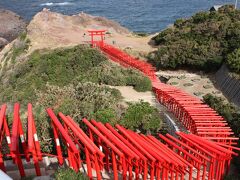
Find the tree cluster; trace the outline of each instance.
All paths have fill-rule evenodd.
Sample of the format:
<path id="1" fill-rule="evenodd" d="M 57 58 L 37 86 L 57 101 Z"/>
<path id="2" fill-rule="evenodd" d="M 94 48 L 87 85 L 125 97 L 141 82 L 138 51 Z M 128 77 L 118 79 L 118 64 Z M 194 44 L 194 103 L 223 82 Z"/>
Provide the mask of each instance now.
<path id="1" fill-rule="evenodd" d="M 207 71 L 214 71 L 218 69 L 222 63 L 226 62 L 230 69 L 240 75 L 239 69 L 240 65 L 239 55 L 240 41 L 240 10 L 235 10 L 233 6 L 229 5 L 221 7 L 218 11 L 204 12 L 200 12 L 187 19 L 180 19 L 176 20 L 173 26 L 163 31 L 153 38 L 159 47 L 157 51 L 149 54 L 149 60 L 158 68 L 172 68 L 170 69 L 185 68 Z"/>
<path id="2" fill-rule="evenodd" d="M 210 94 L 208 94 L 203 97 L 205 103 L 206 103 L 215 110 L 226 119 L 229 125 L 233 131 L 235 136 L 240 138 L 240 108 L 235 106 L 232 104 L 225 102 L 222 98 L 214 96 Z M 236 166 L 237 167 L 240 172 L 240 160 L 239 156 L 234 159 Z M 239 140 L 238 146 L 240 147 L 240 142 Z M 238 178 L 240 178 L 239 176 Z"/>

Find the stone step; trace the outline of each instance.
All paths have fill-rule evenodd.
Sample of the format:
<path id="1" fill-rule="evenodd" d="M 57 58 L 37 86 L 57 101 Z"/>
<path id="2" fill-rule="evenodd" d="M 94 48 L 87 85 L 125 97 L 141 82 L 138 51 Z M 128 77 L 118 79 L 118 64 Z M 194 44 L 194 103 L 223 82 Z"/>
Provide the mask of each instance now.
<path id="1" fill-rule="evenodd" d="M 6 166 L 6 171 L 13 171 L 18 170 L 18 166 L 15 164 L 14 164 L 10 166 Z M 24 169 L 34 169 L 35 167 L 33 163 L 29 162 L 29 164 L 24 164 Z M 39 163 L 40 168 L 45 168 L 45 165 L 43 163 Z"/>
<path id="2" fill-rule="evenodd" d="M 6 172 L 8 176 L 9 176 L 14 180 L 20 180 L 21 178 L 19 171 L 20 170 L 10 170 L 12 171 L 8 171 Z M 26 176 L 27 177 L 32 177 L 36 176 L 36 172 L 35 169 L 31 168 L 32 169 L 24 169 Z M 45 168 L 40 168 L 40 171 L 42 175 L 46 175 L 46 171 Z"/>
<path id="3" fill-rule="evenodd" d="M 8 175 L 15 180 L 17 180 L 21 179 L 21 178 L 17 164 L 14 164 L 12 160 L 5 160 L 4 163 L 6 170 L 7 175 Z M 40 162 L 39 163 L 41 175 L 45 177 L 47 175 L 49 175 L 49 172 L 52 170 L 48 170 L 50 164 L 55 164 L 53 163 L 57 162 L 56 158 L 53 158 L 43 157 L 43 160 Z M 24 159 L 22 159 L 22 164 L 23 162 L 24 170 L 27 178 L 28 177 L 32 177 L 36 176 L 36 174 L 35 167 L 33 163 L 33 159 L 30 159 L 30 162 L 28 162 Z"/>

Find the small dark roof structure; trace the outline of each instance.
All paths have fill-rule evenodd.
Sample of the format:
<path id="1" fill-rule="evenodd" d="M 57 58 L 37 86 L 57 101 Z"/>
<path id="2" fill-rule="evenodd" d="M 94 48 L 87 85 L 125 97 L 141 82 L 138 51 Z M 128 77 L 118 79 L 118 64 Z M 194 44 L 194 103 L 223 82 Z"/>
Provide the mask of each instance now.
<path id="1" fill-rule="evenodd" d="M 211 11 L 218 11 L 219 8 L 223 6 L 224 5 L 215 5 L 211 7 L 210 10 Z"/>

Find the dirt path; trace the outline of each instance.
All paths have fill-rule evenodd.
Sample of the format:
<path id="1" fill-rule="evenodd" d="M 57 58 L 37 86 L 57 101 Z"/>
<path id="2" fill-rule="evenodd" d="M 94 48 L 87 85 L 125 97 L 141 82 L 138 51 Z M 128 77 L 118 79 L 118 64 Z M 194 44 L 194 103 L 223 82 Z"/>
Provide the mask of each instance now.
<path id="1" fill-rule="evenodd" d="M 132 88 L 134 87 L 128 86 L 110 86 L 112 87 L 119 90 L 120 91 L 122 96 L 123 96 L 124 101 L 129 102 L 138 102 L 142 100 L 149 103 L 153 106 L 156 106 L 156 99 L 153 92 L 149 91 L 145 92 L 137 92 L 137 91 Z"/>

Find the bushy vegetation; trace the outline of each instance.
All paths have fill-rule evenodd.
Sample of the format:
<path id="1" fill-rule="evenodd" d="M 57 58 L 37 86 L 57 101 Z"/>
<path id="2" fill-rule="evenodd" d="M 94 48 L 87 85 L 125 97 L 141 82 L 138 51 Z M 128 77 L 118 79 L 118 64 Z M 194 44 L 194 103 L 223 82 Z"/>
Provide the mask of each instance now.
<path id="1" fill-rule="evenodd" d="M 35 52 L 27 59 L 20 63 L 14 64 L 12 71 L 8 71 L 2 75 L 0 80 L 2 84 L 0 87 L 0 102 L 6 102 L 13 103 L 17 101 L 21 103 L 23 112 L 25 112 L 26 104 L 30 101 L 33 105 L 36 124 L 43 152 L 54 152 L 53 134 L 48 117 L 44 108 L 51 107 L 56 113 L 61 112 L 72 117 L 76 122 L 81 123 L 81 118 L 85 117 L 89 119 L 93 118 L 104 123 L 108 122 L 115 126 L 116 123 L 123 124 L 127 122 L 125 115 L 131 118 L 137 115 L 132 112 L 133 105 L 129 106 L 121 102 L 121 95 L 119 91 L 106 85 L 119 86 L 119 85 L 128 86 L 133 86 L 136 90 L 141 91 L 151 90 L 151 81 L 141 73 L 132 69 L 127 69 L 111 63 L 98 51 L 87 46 L 78 46 L 70 48 L 53 50 L 44 52 L 40 51 Z M 141 117 L 129 120 L 132 122 L 137 121 L 132 129 L 138 129 L 144 132 L 154 132 L 161 127 L 161 121 L 157 115 L 157 111 L 148 104 L 139 103 L 138 107 L 142 104 L 143 108 L 137 108 L 142 111 Z M 152 126 L 154 118 L 156 118 L 156 127 Z M 22 39 L 27 38 L 23 34 Z M 21 120 L 26 121 L 25 116 Z"/>
<path id="2" fill-rule="evenodd" d="M 158 130 L 160 130 L 162 125 L 162 121 L 160 118 L 158 110 L 150 105 L 149 103 L 141 101 L 142 102 L 136 103 L 130 103 L 128 108 L 124 114 L 123 117 L 122 121 L 119 123 L 121 124 L 125 127 L 137 131 L 135 130 L 139 130 L 143 133 L 149 133 L 153 134 L 158 132 Z"/>
<path id="3" fill-rule="evenodd" d="M 224 180 L 239 180 L 240 179 L 240 175 L 238 174 L 239 175 L 233 174 L 229 175 L 226 175 L 224 178 Z"/>
<path id="4" fill-rule="evenodd" d="M 145 76 L 144 76 L 139 72 L 133 69 L 127 68 L 129 69 L 119 67 L 119 66 L 108 61 L 106 61 L 93 68 L 78 78 L 82 81 L 85 82 L 93 82 L 99 84 L 103 84 L 115 86 L 133 86 L 135 90 L 142 92 L 151 90 L 151 81 Z"/>
<path id="5" fill-rule="evenodd" d="M 63 169 L 59 169 L 56 173 L 55 171 L 54 178 L 57 180 L 71 180 L 69 179 L 74 180 L 88 180 L 89 178 L 85 175 L 80 172 L 77 173 L 73 170 L 69 168 L 65 168 Z"/>
<path id="6" fill-rule="evenodd" d="M 208 104 L 208 105 L 214 109 L 228 121 L 228 123 L 232 129 L 234 131 L 235 135 L 240 137 L 240 109 L 235 106 L 235 105 L 228 103 L 227 103 L 220 97 L 214 96 L 210 94 L 208 94 L 203 97 L 204 98 L 204 102 Z"/>
<path id="7" fill-rule="evenodd" d="M 126 128 L 146 134 L 155 134 L 159 132 L 159 131 L 162 127 L 162 120 L 157 109 L 149 104 L 148 102 L 140 101 L 141 102 L 132 103 L 128 103 L 128 106 L 122 107 L 124 106 L 118 105 L 115 109 L 113 108 L 109 108 L 100 110 L 95 113 L 94 116 L 97 120 L 98 121 L 105 123 L 109 123 L 113 125 L 118 124 L 122 125 Z"/>
<path id="8" fill-rule="evenodd" d="M 93 83 L 88 82 L 86 83 L 80 83 L 76 85 L 70 85 L 60 88 L 57 86 L 53 86 L 47 85 L 46 91 L 37 93 L 37 102 L 40 106 L 47 107 L 53 107 L 56 112 L 62 112 L 70 115 L 74 118 L 79 119 L 86 117 L 90 118 L 94 116 L 94 113 L 98 112 L 101 110 L 105 110 L 109 108 L 114 108 L 117 103 L 121 100 L 121 95 L 119 91 L 108 87 L 104 86 L 97 85 Z"/>
<path id="9" fill-rule="evenodd" d="M 228 103 L 227 103 L 221 98 L 216 96 L 210 95 L 212 94 L 208 94 L 203 97 L 204 98 L 204 102 L 214 109 L 221 115 L 226 119 L 229 125 L 233 131 L 235 135 L 235 136 L 240 138 L 240 109 L 232 104 Z M 234 161 L 238 169 L 240 172 L 240 160 L 239 156 L 234 159 Z M 238 146 L 240 147 L 240 142 L 239 140 Z"/>
<path id="10" fill-rule="evenodd" d="M 12 59 L 11 60 L 13 65 L 16 61 L 17 57 L 18 57 L 23 54 L 27 51 L 29 47 L 31 42 L 30 41 L 27 37 L 27 33 L 26 32 L 22 32 L 19 36 L 15 41 L 9 53 L 8 51 L 4 56 L 4 58 Z"/>
<path id="11" fill-rule="evenodd" d="M 6 77 L 2 77 L 0 81 L 7 81 L 2 88 L 1 96 L 1 100 L 4 102 L 14 101 L 13 102 L 19 101 L 23 103 L 28 101 L 32 102 L 36 100 L 36 90 L 44 90 L 46 86 L 47 82 L 52 85 L 56 85 L 62 87 L 72 83 L 73 80 L 80 74 L 88 69 L 97 65 L 106 59 L 98 53 L 93 50 L 89 48 L 81 47 L 75 47 L 69 49 L 61 50 L 57 50 L 44 54 L 39 52 L 35 52 L 30 56 L 28 60 L 18 65 L 11 74 L 7 74 Z"/>
<path id="12" fill-rule="evenodd" d="M 56 113 L 61 112 L 72 117 L 76 122 L 80 123 L 83 117 L 90 119 L 95 117 L 95 113 L 102 111 L 109 108 L 116 109 L 118 104 L 121 99 L 121 95 L 119 91 L 105 86 L 97 85 L 93 83 L 88 82 L 84 83 L 79 83 L 75 85 L 70 85 L 62 87 L 47 84 L 45 91 L 41 91 L 37 92 L 37 103 L 34 110 L 36 117 L 36 124 L 43 152 L 52 152 L 54 148 L 52 129 L 48 117 L 44 109 L 50 106 Z M 109 122 L 112 119 L 108 119 Z"/>
<path id="13" fill-rule="evenodd" d="M 158 68 L 170 68 L 174 69 L 179 68 L 185 68 L 209 71 L 214 71 L 218 69 L 222 63 L 226 61 L 231 70 L 239 74 L 240 61 L 238 57 L 240 45 L 240 10 L 235 10 L 233 6 L 227 5 L 222 7 L 216 12 L 200 12 L 188 19 L 179 19 L 175 21 L 174 26 L 163 31 L 153 38 L 159 47 L 158 51 L 148 55 L 150 60 Z"/>
<path id="14" fill-rule="evenodd" d="M 19 41 L 17 45 L 15 43 L 13 46 L 11 54 L 11 59 L 14 64 L 15 62 L 17 57 L 25 52 L 29 47 L 29 43 L 27 43 L 24 41 Z"/>
<path id="15" fill-rule="evenodd" d="M 100 86 L 89 82 L 87 83 L 80 83 L 77 85 L 72 85 L 65 87 L 61 88 L 54 86 L 47 85 L 45 93 L 38 93 L 37 104 L 35 109 L 36 119 L 36 125 L 37 127 L 41 145 L 44 152 L 50 152 L 54 151 L 54 143 L 52 138 L 53 136 L 51 128 L 49 125 L 48 117 L 45 111 L 45 107 L 52 107 L 56 113 L 61 112 L 72 117 L 75 121 L 81 124 L 82 117 L 89 119 L 95 119 L 98 121 L 105 123 L 109 123 L 113 125 L 120 124 L 127 128 L 134 130 L 138 130 L 144 133 L 148 133 L 155 134 L 161 129 L 162 123 L 158 110 L 146 102 L 133 103 L 129 103 L 129 105 L 122 105 L 120 101 L 121 97 L 119 91 L 110 88 L 105 86 Z"/>
<path id="16" fill-rule="evenodd" d="M 231 53 L 229 55 L 228 53 L 227 60 L 227 64 L 230 69 L 231 70 L 235 72 L 240 72 L 240 48 L 235 50 Z"/>
<path id="17" fill-rule="evenodd" d="M 125 69 L 115 65 L 111 65 L 103 55 L 96 50 L 85 46 L 77 46 L 69 49 L 59 49 L 43 54 L 39 52 L 34 52 L 27 61 L 19 64 L 15 67 L 13 72 L 4 74 L 0 81 L 4 85 L 0 87 L 0 96 L 2 102 L 14 102 L 19 101 L 23 103 L 30 101 L 33 102 L 36 100 L 36 92 L 39 91 L 45 90 L 47 82 L 48 84 L 62 87 L 72 83 L 83 82 L 93 82 L 98 84 L 117 85 L 130 85 L 134 86 L 136 90 L 142 91 L 151 90 L 151 84 L 150 80 L 137 71 L 130 69 Z"/>

